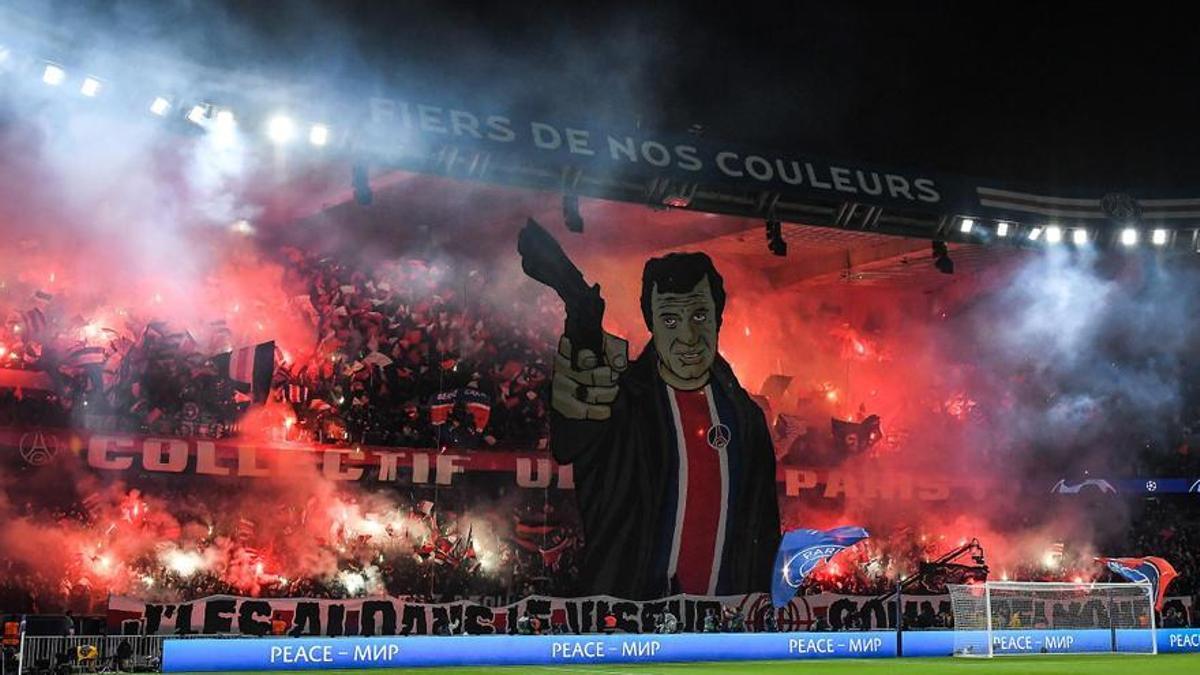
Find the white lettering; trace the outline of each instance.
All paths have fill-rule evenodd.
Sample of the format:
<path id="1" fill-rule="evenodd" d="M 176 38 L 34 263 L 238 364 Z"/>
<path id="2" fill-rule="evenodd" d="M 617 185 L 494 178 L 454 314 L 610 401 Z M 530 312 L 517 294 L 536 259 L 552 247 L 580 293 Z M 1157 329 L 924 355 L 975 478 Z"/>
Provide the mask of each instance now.
<path id="1" fill-rule="evenodd" d="M 353 654 L 353 660 L 360 662 L 369 662 L 376 663 L 382 661 L 393 661 L 400 651 L 400 646 L 393 644 L 381 644 L 379 645 L 361 645 L 355 646 Z"/>
<path id="2" fill-rule="evenodd" d="M 804 638 L 793 638 L 788 640 L 788 649 L 789 653 L 802 654 L 814 653 L 821 654 L 832 654 L 834 650 L 833 638 L 822 638 L 818 639 Z"/>
<path id="3" fill-rule="evenodd" d="M 870 172 L 869 174 L 873 181 L 873 186 L 868 187 L 866 176 L 862 171 L 856 171 L 859 186 L 864 193 L 875 196 L 882 194 L 883 188 L 878 174 L 874 172 Z"/>
<path id="4" fill-rule="evenodd" d="M 511 126 L 511 119 L 501 116 L 489 116 L 486 121 L 486 125 L 489 129 L 487 136 L 488 139 L 498 142 L 512 142 L 517 137 Z"/>
<path id="5" fill-rule="evenodd" d="M 903 196 L 905 199 L 912 200 L 909 183 L 904 177 L 891 174 L 885 174 L 885 180 L 889 194 L 895 198 Z"/>
<path id="6" fill-rule="evenodd" d="M 472 114 L 468 112 L 457 110 L 450 110 L 450 117 L 451 127 L 454 135 L 462 135 L 465 133 L 477 139 L 482 138 L 479 128 L 479 119 Z"/>
<path id="7" fill-rule="evenodd" d="M 271 475 L 271 470 L 267 467 L 259 466 L 257 462 L 257 449 L 253 446 L 238 446 L 238 452 L 237 475 L 244 477 L 263 477 Z"/>
<path id="8" fill-rule="evenodd" d="M 396 106 L 394 100 L 385 98 L 372 97 L 369 101 L 369 105 L 371 122 L 375 124 L 381 124 L 389 122 L 395 119 Z"/>
<path id="9" fill-rule="evenodd" d="M 549 459 L 537 458 L 536 463 L 536 477 L 533 473 L 534 460 L 529 458 L 517 458 L 516 463 L 517 472 L 516 476 L 517 486 L 525 488 L 546 488 L 550 486 L 553 473 L 551 463 Z"/>
<path id="10" fill-rule="evenodd" d="M 357 481 L 363 476 L 363 469 L 359 467 L 350 467 L 343 470 L 342 465 L 343 454 L 361 461 L 365 456 L 360 452 L 350 453 L 334 450 L 329 450 L 324 453 L 323 472 L 326 479 L 337 481 Z"/>
<path id="11" fill-rule="evenodd" d="M 552 126 L 538 122 L 531 122 L 531 132 L 536 146 L 541 149 L 551 150 L 559 148 L 562 144 L 562 138 L 560 133 Z"/>
<path id="12" fill-rule="evenodd" d="M 835 189 L 842 192 L 857 193 L 857 191 L 851 183 L 849 170 L 842 167 L 831 167 L 830 171 Z"/>
<path id="13" fill-rule="evenodd" d="M 754 155 L 746 156 L 745 163 L 746 170 L 754 179 L 762 181 L 769 181 L 773 176 L 773 169 L 770 163 L 764 158 Z"/>
<path id="14" fill-rule="evenodd" d="M 634 162 L 638 161 L 635 143 L 631 137 L 626 137 L 624 142 L 609 136 L 608 142 L 611 159 L 616 160 L 620 159 L 621 154 L 629 161 Z"/>
<path id="15" fill-rule="evenodd" d="M 214 443 L 210 441 L 197 441 L 197 474 L 225 476 L 230 475 L 230 469 L 217 464 L 216 459 L 216 448 Z"/>
<path id="16" fill-rule="evenodd" d="M 130 450 L 134 447 L 132 439 L 127 438 L 104 436 L 95 436 L 89 442 L 87 459 L 90 466 L 100 469 L 117 470 L 126 470 L 132 466 L 134 460 L 130 457 L 112 457 L 111 452 L 115 449 Z"/>
<path id="17" fill-rule="evenodd" d="M 849 651 L 859 653 L 867 652 L 871 653 L 878 652 L 882 646 L 883 642 L 881 638 L 876 637 L 874 638 L 851 638 L 849 641 Z"/>
<path id="18" fill-rule="evenodd" d="M 185 471 L 188 461 L 188 446 L 186 442 L 179 439 L 165 440 L 150 438 L 143 443 L 143 466 L 147 471 L 179 473 Z M 167 452 L 164 459 L 164 448 Z"/>
<path id="19" fill-rule="evenodd" d="M 679 160 L 678 167 L 685 170 L 692 171 L 698 171 L 703 168 L 703 164 L 696 154 L 697 150 L 695 147 L 686 145 L 675 146 L 675 152 Z"/>
<path id="20" fill-rule="evenodd" d="M 313 645 L 308 647 L 300 646 L 290 646 L 272 647 L 270 651 L 271 662 L 279 662 L 287 664 L 312 663 L 333 663 L 332 647 L 328 645 Z"/>
<path id="21" fill-rule="evenodd" d="M 570 153 L 592 156 L 596 153 L 588 147 L 589 132 L 585 130 L 566 128 L 565 133 L 568 149 Z"/>
<path id="22" fill-rule="evenodd" d="M 413 456 L 412 466 L 413 472 L 412 483 L 428 484 L 430 478 L 430 459 L 428 453 L 415 453 Z"/>
<path id="23" fill-rule="evenodd" d="M 573 477 L 573 465 L 571 464 L 559 466 L 558 473 L 558 485 L 560 489 L 574 489 L 575 487 Z"/>
<path id="24" fill-rule="evenodd" d="M 1005 636 L 997 636 L 993 638 L 993 645 L 994 649 L 1006 651 L 1027 651 L 1032 650 L 1032 638 L 1028 636 L 1009 637 Z"/>
<path id="25" fill-rule="evenodd" d="M 1200 649 L 1200 633 L 1189 634 L 1181 633 L 1173 633 L 1169 635 L 1168 643 L 1172 647 L 1179 647 Z"/>
<path id="26" fill-rule="evenodd" d="M 460 462 L 465 461 L 466 457 L 458 455 L 439 455 L 437 459 L 436 472 L 436 483 L 439 485 L 450 485 L 455 474 L 465 473 L 465 469 Z"/>
<path id="27" fill-rule="evenodd" d="M 605 657 L 604 643 L 600 641 L 581 641 L 577 642 L 553 642 L 551 646 L 551 658 L 568 659 L 585 658 L 596 659 Z"/>
<path id="28" fill-rule="evenodd" d="M 1044 647 L 1048 650 L 1054 649 L 1059 650 L 1070 650 L 1073 644 L 1074 639 L 1073 636 L 1066 635 L 1064 636 L 1047 636 L 1044 641 Z"/>
<path id="29" fill-rule="evenodd" d="M 820 189 L 831 189 L 831 184 L 823 181 L 819 181 L 816 176 L 814 167 L 812 163 L 805 163 L 806 172 L 809 178 L 809 183 L 812 187 Z"/>
<path id="30" fill-rule="evenodd" d="M 642 155 L 646 160 L 650 164 L 657 167 L 665 167 L 671 163 L 671 158 L 669 150 L 663 144 L 653 141 L 644 141 L 641 146 Z"/>
<path id="31" fill-rule="evenodd" d="M 916 187 L 918 194 L 918 199 L 923 202 L 936 203 L 940 201 L 940 194 L 937 190 L 933 181 L 929 179 L 921 178 L 913 180 L 913 186 Z"/>
<path id="32" fill-rule="evenodd" d="M 802 183 L 803 179 L 803 170 L 798 162 L 792 161 L 786 163 L 782 160 L 776 159 L 777 172 L 780 180 L 790 185 L 798 185 Z M 792 171 L 792 175 L 788 175 L 788 164 Z"/>
<path id="33" fill-rule="evenodd" d="M 724 174 L 733 177 L 740 177 L 744 175 L 742 171 L 728 167 L 726 161 L 730 159 L 737 160 L 738 156 L 736 153 L 724 151 L 717 154 L 715 160 L 718 167 Z"/>
<path id="34" fill-rule="evenodd" d="M 418 104 L 417 108 L 419 124 L 419 128 L 424 131 L 444 134 L 448 132 L 441 118 L 443 108 Z"/>
<path id="35" fill-rule="evenodd" d="M 632 641 L 622 643 L 622 656 L 645 657 L 651 657 L 656 655 L 661 648 L 661 643 L 656 640 L 642 642 Z"/>
<path id="36" fill-rule="evenodd" d="M 379 481 L 392 481 L 397 480 L 398 472 L 397 468 L 398 460 L 404 453 L 382 452 L 375 453 L 379 463 Z"/>

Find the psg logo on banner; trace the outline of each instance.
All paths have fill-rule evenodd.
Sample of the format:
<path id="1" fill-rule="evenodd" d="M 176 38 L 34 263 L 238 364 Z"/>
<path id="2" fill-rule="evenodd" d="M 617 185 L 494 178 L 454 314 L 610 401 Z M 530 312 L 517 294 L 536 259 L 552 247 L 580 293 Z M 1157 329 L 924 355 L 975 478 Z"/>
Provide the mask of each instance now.
<path id="1" fill-rule="evenodd" d="M 23 459 L 31 466 L 43 466 L 49 463 L 59 451 L 59 442 L 56 436 L 52 434 L 45 434 L 41 432 L 31 432 L 23 435 L 20 440 L 20 452 Z"/>
<path id="2" fill-rule="evenodd" d="M 719 451 L 723 450 L 729 445 L 731 438 L 731 431 L 729 427 L 722 423 L 718 423 L 709 429 L 707 435 L 707 441 L 710 446 Z"/>

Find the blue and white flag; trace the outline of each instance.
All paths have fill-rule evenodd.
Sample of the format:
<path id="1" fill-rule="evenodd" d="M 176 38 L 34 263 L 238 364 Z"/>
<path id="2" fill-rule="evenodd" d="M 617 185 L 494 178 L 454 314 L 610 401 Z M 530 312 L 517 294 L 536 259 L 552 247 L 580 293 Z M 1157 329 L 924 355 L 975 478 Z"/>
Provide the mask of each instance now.
<path id="1" fill-rule="evenodd" d="M 868 537 L 868 533 L 863 527 L 845 526 L 823 531 L 812 529 L 795 529 L 784 533 L 775 561 L 775 572 L 772 588 L 773 603 L 777 607 L 783 607 L 789 603 L 810 573 L 842 550 Z"/>

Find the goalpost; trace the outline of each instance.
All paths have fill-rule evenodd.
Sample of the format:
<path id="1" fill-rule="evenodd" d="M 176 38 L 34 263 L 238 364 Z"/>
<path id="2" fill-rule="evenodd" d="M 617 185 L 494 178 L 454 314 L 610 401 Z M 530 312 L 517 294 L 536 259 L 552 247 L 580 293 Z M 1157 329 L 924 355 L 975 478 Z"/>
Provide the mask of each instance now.
<path id="1" fill-rule="evenodd" d="M 1150 583 L 1079 583 L 988 582 L 979 584 L 949 586 L 954 622 L 954 656 L 985 657 L 1024 654 L 1104 653 L 1156 654 L 1154 599 Z"/>

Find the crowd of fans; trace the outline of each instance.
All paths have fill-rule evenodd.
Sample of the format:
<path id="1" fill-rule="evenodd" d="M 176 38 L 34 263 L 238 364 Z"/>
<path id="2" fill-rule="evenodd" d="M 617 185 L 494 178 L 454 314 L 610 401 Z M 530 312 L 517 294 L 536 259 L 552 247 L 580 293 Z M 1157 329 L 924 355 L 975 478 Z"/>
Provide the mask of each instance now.
<path id="1" fill-rule="evenodd" d="M 546 496 L 530 493 L 503 500 L 477 484 L 469 490 L 443 489 L 433 500 L 398 501 L 394 511 L 363 517 L 348 494 L 345 503 L 352 517 L 320 526 L 320 535 L 304 525 L 316 516 L 301 501 L 279 507 L 261 526 L 216 485 L 200 493 L 156 489 L 154 501 L 145 501 L 137 489 L 118 497 L 121 503 L 98 506 L 92 496 L 47 510 L 44 504 L 27 503 L 9 516 L 61 530 L 63 546 L 79 546 L 80 552 L 58 551 L 39 562 L 6 556 L 0 566 L 0 606 L 4 611 L 102 613 L 109 595 L 128 595 L 167 602 L 217 595 L 330 598 L 388 595 L 429 602 L 487 598 L 505 604 L 530 595 L 565 596 L 572 594 L 582 540 L 569 503 L 552 504 Z M 323 561 L 318 564 L 296 564 L 295 555 Z M 187 552 L 184 565 L 173 552 Z"/>
<path id="2" fill-rule="evenodd" d="M 453 270 L 410 259 L 369 272 L 287 248 L 287 284 L 298 291 L 290 308 L 309 322 L 315 339 L 294 355 L 279 353 L 269 386 L 274 397 L 295 411 L 293 437 L 324 442 L 417 447 L 534 447 L 545 442 L 547 413 L 545 387 L 562 314 L 551 295 L 535 292 L 501 304 L 488 293 L 493 280 L 478 270 Z M 138 322 L 127 316 L 115 328 L 64 315 L 51 295 L 42 293 L 26 304 L 9 309 L 0 328 L 0 367 L 42 374 L 46 387 L 0 383 L 0 424 L 101 426 L 105 430 L 222 437 L 237 432 L 238 416 L 252 399 L 252 383 L 233 379 L 226 353 L 236 346 L 223 318 L 191 331 L 160 321 Z"/>
<path id="3" fill-rule="evenodd" d="M 312 330 L 312 345 L 296 355 L 279 352 L 272 360 L 269 397 L 292 415 L 287 434 L 293 439 L 327 443 L 439 448 L 546 449 L 549 366 L 561 323 L 561 307 L 545 291 L 498 300 L 486 271 L 447 269 L 412 259 L 383 265 L 371 270 L 287 248 L 285 284 L 295 292 L 291 309 L 306 318 Z M 4 308 L 0 334 L 0 368 L 25 375 L 0 381 L 0 426 L 84 426 L 106 430 L 220 437 L 237 433 L 241 414 L 262 390 L 234 378 L 227 359 L 213 358 L 238 346 L 221 318 L 194 334 L 165 322 L 124 317 L 119 327 L 102 326 L 62 312 L 51 294 L 39 292 L 30 301 Z M 540 499 L 511 507 L 503 516 L 505 535 L 492 552 L 494 569 L 481 574 L 478 563 L 448 565 L 431 552 L 372 560 L 351 541 L 338 554 L 337 568 L 370 579 L 375 591 L 433 600 L 486 596 L 509 599 L 531 594 L 564 595 L 571 593 L 583 539 L 570 518 L 558 518 Z M 870 542 L 858 555 L 816 575 L 805 591 L 877 596 L 892 591 L 903 574 L 911 574 L 947 543 L 899 534 L 882 543 Z M 1200 535 L 1186 508 L 1150 501 L 1120 551 L 1167 557 L 1181 573 L 1172 593 L 1194 594 L 1200 569 L 1195 551 Z M 9 561 L 0 581 L 0 602 L 5 608 L 93 610 L 106 591 L 98 584 L 67 583 L 45 577 L 44 570 Z M 138 572 L 181 598 L 248 591 L 217 572 L 203 571 L 181 576 L 148 559 L 132 562 Z M 333 575 L 262 584 L 251 590 L 258 595 L 340 597 L 354 593 Z M 1022 580 L 1069 581 L 1081 566 L 1067 564 L 1051 567 L 1035 562 L 1007 573 Z M 1187 424 L 1171 466 L 1189 468 L 1200 459 Z M 474 504 L 449 492 L 437 509 L 449 514 L 470 511 Z M 945 626 L 950 620 L 937 613 L 917 619 L 926 627 Z M 911 589 L 918 593 L 942 593 L 946 578 Z M 87 512 L 64 510 L 50 519 L 88 519 Z M 448 529 L 441 537 L 467 536 Z"/>

